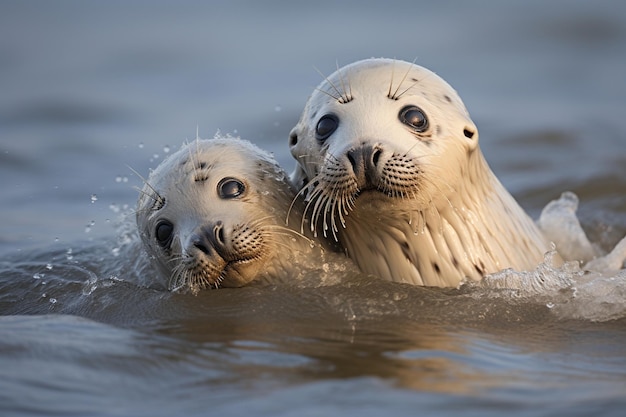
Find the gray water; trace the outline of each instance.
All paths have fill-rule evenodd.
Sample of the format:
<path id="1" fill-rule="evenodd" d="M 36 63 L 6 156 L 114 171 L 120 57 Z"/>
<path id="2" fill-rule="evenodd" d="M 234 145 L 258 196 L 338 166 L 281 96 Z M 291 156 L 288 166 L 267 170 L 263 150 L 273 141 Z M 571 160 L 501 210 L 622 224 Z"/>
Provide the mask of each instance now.
<path id="1" fill-rule="evenodd" d="M 579 217 L 590 238 L 607 251 L 626 233 L 626 5 L 616 1 L 423 2 L 401 1 L 310 2 L 301 4 L 247 1 L 215 2 L 110 1 L 94 2 L 4 1 L 0 5 L 0 176 L 2 183 L 0 242 L 0 415 L 269 415 L 525 415 L 623 415 L 626 404 L 626 277 L 606 278 L 604 289 L 585 299 L 571 290 L 529 297 L 475 288 L 441 290 L 375 281 L 362 276 L 346 276 L 329 286 L 271 285 L 188 294 L 174 294 L 134 284 L 154 272 L 138 266 L 139 253 L 133 243 L 132 211 L 141 182 L 128 167 L 145 174 L 187 139 L 212 136 L 216 131 L 237 134 L 272 152 L 286 169 L 292 168 L 286 140 L 310 92 L 322 80 L 315 68 L 326 74 L 357 59 L 382 56 L 414 61 L 435 71 L 458 90 L 479 129 L 482 149 L 498 177 L 534 218 L 549 201 L 569 189 L 580 197 Z"/>

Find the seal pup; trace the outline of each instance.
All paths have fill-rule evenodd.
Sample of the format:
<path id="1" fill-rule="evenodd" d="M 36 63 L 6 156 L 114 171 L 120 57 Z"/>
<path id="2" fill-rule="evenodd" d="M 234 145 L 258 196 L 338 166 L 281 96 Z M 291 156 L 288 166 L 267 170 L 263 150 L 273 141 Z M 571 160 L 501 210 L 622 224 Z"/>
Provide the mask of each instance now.
<path id="1" fill-rule="evenodd" d="M 168 279 L 167 286 L 170 290 L 189 289 L 193 292 L 212 287 L 240 287 L 256 279 L 290 278 L 299 275 L 294 265 L 304 259 L 317 264 L 322 250 L 319 245 L 286 225 L 299 225 L 302 214 L 303 202 L 294 199 L 296 191 L 289 181 L 288 176 L 271 156 L 248 141 L 230 137 L 218 137 L 211 140 L 198 139 L 187 144 L 164 160 L 149 176 L 140 192 L 137 205 L 136 220 L 141 240 L 147 252 Z"/>
<path id="2" fill-rule="evenodd" d="M 306 197 L 305 219 L 313 230 L 339 242 L 349 257 L 364 271 L 388 280 L 429 286 L 456 287 L 465 279 L 480 280 L 483 276 L 509 267 L 521 270 L 537 267 L 550 247 L 535 224 L 502 185 L 490 169 L 478 145 L 478 131 L 456 91 L 436 74 L 415 64 L 389 59 L 366 59 L 339 69 L 323 81 L 310 96 L 297 124 L 289 134 L 290 151 L 298 163 L 290 178 Z"/>

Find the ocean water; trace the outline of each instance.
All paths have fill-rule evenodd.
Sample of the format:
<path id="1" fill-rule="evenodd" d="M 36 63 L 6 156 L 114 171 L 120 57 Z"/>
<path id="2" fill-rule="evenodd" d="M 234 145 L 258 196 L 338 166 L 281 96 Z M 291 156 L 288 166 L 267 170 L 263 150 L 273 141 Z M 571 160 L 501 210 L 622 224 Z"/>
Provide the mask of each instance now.
<path id="1" fill-rule="evenodd" d="M 447 289 L 413 287 L 347 274 L 324 286 L 254 285 L 247 288 L 201 292 L 198 296 L 165 292 L 135 284 L 156 272 L 140 266 L 132 213 L 141 181 L 130 168 L 145 174 L 186 140 L 221 132 L 239 135 L 272 152 L 288 171 L 293 165 L 287 146 L 287 137 L 311 91 L 326 74 L 357 59 L 382 56 L 414 61 L 437 72 L 458 90 L 479 129 L 481 146 L 493 170 L 525 209 L 536 219 L 544 206 L 567 190 L 579 196 L 578 217 L 589 238 L 607 253 L 626 233 L 626 6 L 612 1 L 530 1 L 506 2 L 321 1 L 286 5 L 281 2 L 47 1 L 5 1 L 0 4 L 0 176 L 2 183 L 0 242 L 0 415 L 218 415 L 222 416 L 407 415 L 623 415 L 626 404 L 626 274 L 595 275 L 540 264 L 531 276 L 565 284 L 517 292 L 487 285 Z"/>

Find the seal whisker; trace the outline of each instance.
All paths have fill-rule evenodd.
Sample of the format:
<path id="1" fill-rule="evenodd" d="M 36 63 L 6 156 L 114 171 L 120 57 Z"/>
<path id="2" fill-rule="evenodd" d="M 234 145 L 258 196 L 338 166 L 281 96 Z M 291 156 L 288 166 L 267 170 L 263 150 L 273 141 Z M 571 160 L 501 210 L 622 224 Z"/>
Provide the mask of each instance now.
<path id="1" fill-rule="evenodd" d="M 403 95 L 420 82 L 423 80 L 415 79 L 415 83 L 413 83 L 407 88 L 399 94 L 397 94 L 400 87 L 406 79 L 408 75 L 411 71 L 415 65 L 415 63 L 417 59 L 417 57 L 416 57 L 408 68 L 402 80 L 398 86 L 394 94 L 396 100 L 397 100 L 403 96 Z"/>
<path id="2" fill-rule="evenodd" d="M 394 92 L 390 98 L 394 100 L 397 100 L 407 91 L 414 85 L 418 83 L 418 81 L 417 81 L 399 95 L 398 96 L 398 92 L 401 86 L 404 82 L 411 71 L 412 67 L 410 65 L 402 78 L 399 83 Z M 417 58 L 416 57 L 412 64 L 413 65 L 414 65 Z M 392 81 L 393 79 L 393 71 L 392 73 Z M 394 67 L 395 66 L 392 66 L 392 72 Z M 393 62 L 395 63 L 395 59 Z M 390 88 L 391 90 L 391 85 Z"/>
<path id="3" fill-rule="evenodd" d="M 391 91 L 393 87 L 393 83 L 395 71 L 395 64 L 396 60 L 394 59 L 391 64 L 391 74 L 389 86 L 388 90 L 387 95 L 388 98 L 392 99 L 394 98 L 392 93 Z"/>
<path id="4" fill-rule="evenodd" d="M 285 224 L 288 225 L 290 216 L 295 204 L 300 196 L 305 196 L 308 192 L 308 188 L 306 184 L 303 188 L 299 190 L 293 198 L 290 204 L 286 214 Z M 303 231 L 304 225 L 304 221 L 305 213 L 303 213 L 302 217 L 301 226 L 300 230 Z M 308 205 L 308 203 L 305 207 L 305 212 Z M 311 182 L 307 183 L 311 185 Z"/>
<path id="5" fill-rule="evenodd" d="M 164 198 L 160 195 L 154 187 L 149 183 L 147 179 L 143 177 L 140 173 L 133 169 L 131 166 L 127 165 L 130 170 L 142 180 L 146 187 L 147 187 L 151 190 L 153 194 L 148 193 L 144 190 L 136 188 L 143 195 L 151 199 L 160 207 L 164 206 L 165 202 Z"/>
<path id="6" fill-rule="evenodd" d="M 350 90 L 346 89 L 346 84 L 344 80 L 344 77 L 339 66 L 338 61 L 336 61 L 337 71 L 337 73 L 339 77 L 340 85 L 342 90 L 342 94 L 341 95 L 342 99 L 341 103 L 344 104 L 350 102 L 353 98 L 352 99 L 351 88 Z M 349 82 L 349 78 L 348 81 L 348 86 L 350 86 Z"/>
<path id="7" fill-rule="evenodd" d="M 330 92 L 316 88 L 316 90 L 322 93 L 327 95 L 335 100 L 340 102 L 341 101 L 341 97 L 338 97 L 334 95 Z"/>
<path id="8" fill-rule="evenodd" d="M 315 67 L 314 68 L 325 80 L 332 88 L 337 94 L 338 96 L 336 97 L 329 92 L 328 91 L 318 90 L 328 95 L 333 98 L 340 103 L 344 104 L 344 96 L 334 83 L 333 83 L 325 76 L 323 74 L 320 70 Z"/>
<path id="9" fill-rule="evenodd" d="M 269 224 L 264 227 L 275 233 L 288 237 L 295 237 L 300 239 L 304 239 L 307 243 L 312 244 L 316 243 L 314 241 L 303 234 L 297 231 L 284 226 L 276 225 Z"/>

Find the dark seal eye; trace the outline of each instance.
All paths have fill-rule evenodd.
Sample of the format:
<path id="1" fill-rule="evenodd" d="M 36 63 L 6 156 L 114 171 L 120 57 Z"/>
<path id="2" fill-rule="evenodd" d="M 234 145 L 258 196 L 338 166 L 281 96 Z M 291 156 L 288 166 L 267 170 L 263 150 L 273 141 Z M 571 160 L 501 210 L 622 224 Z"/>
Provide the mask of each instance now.
<path id="1" fill-rule="evenodd" d="M 230 199 L 235 198 L 239 196 L 244 193 L 245 189 L 244 183 L 237 179 L 229 177 L 222 179 L 218 184 L 217 188 L 220 198 L 225 199 Z"/>
<path id="2" fill-rule="evenodd" d="M 326 139 L 337 129 L 339 122 L 338 118 L 332 114 L 327 114 L 320 119 L 317 124 L 316 129 L 316 136 L 317 140 L 323 141 Z"/>
<path id="3" fill-rule="evenodd" d="M 421 109 L 415 106 L 405 106 L 399 113 L 399 118 L 401 122 L 409 127 L 415 131 L 419 133 L 426 131 L 429 125 L 427 117 Z"/>
<path id="4" fill-rule="evenodd" d="M 173 228 L 174 230 L 173 224 L 166 220 L 161 220 L 156 226 L 155 232 L 156 238 L 160 246 L 164 248 L 168 248 L 171 244 L 173 233 Z"/>

